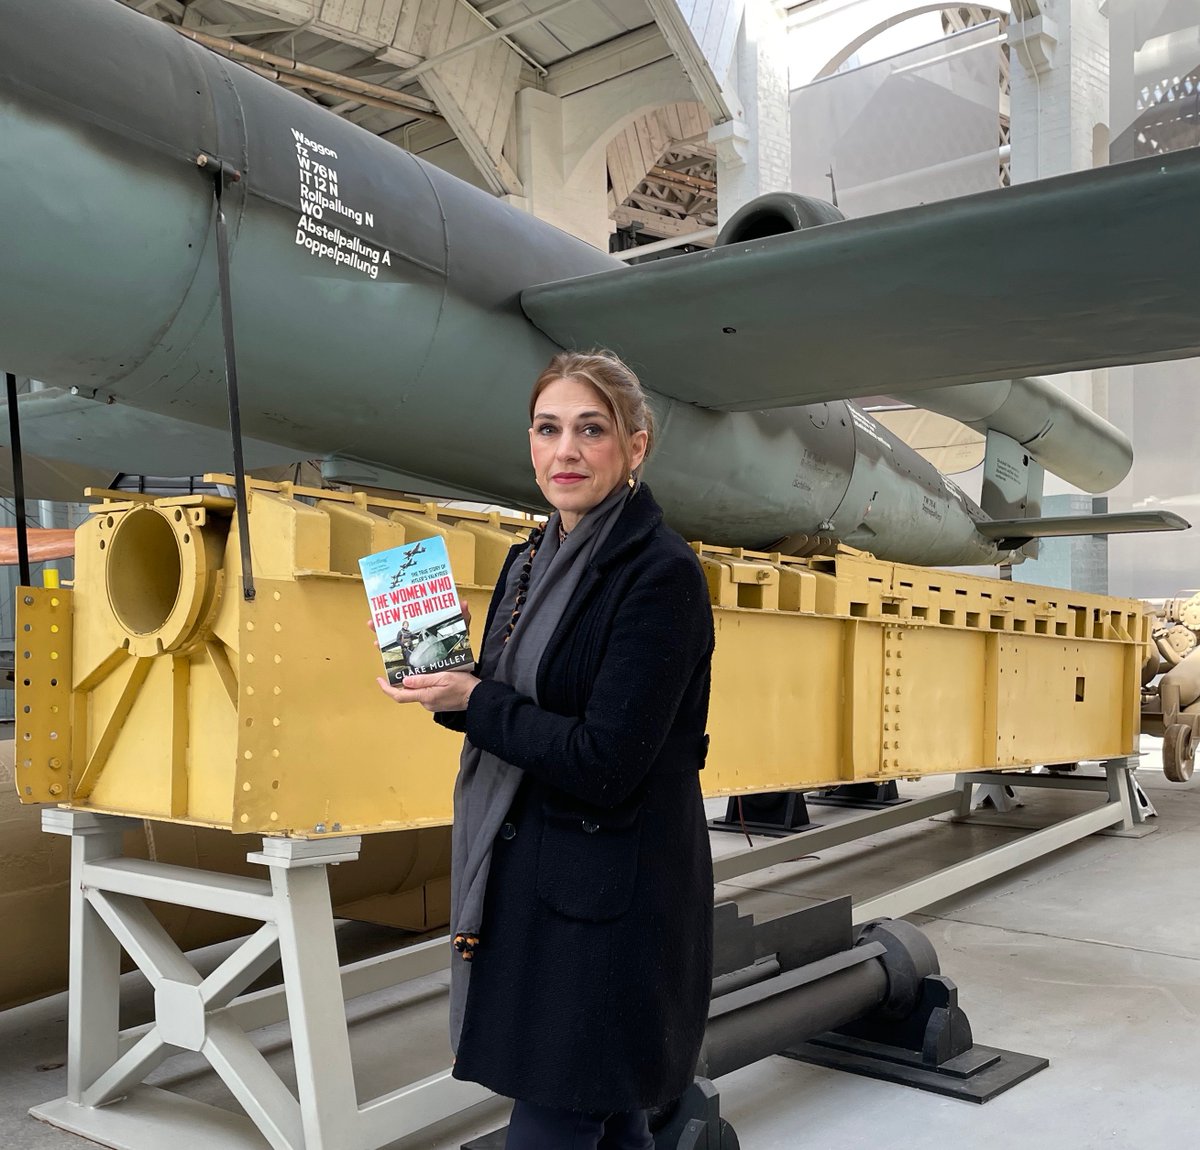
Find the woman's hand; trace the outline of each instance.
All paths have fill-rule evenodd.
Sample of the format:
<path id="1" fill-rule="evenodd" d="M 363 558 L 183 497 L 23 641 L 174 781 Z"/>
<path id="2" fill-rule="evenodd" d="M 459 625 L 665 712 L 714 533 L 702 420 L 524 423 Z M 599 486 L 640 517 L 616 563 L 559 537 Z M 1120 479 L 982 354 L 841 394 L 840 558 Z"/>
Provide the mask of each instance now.
<path id="1" fill-rule="evenodd" d="M 382 691 L 397 703 L 419 703 L 430 712 L 457 711 L 466 711 L 470 695 L 480 682 L 477 677 L 464 671 L 449 671 L 429 674 L 407 676 L 399 688 L 390 684 L 382 676 L 376 680 Z"/>

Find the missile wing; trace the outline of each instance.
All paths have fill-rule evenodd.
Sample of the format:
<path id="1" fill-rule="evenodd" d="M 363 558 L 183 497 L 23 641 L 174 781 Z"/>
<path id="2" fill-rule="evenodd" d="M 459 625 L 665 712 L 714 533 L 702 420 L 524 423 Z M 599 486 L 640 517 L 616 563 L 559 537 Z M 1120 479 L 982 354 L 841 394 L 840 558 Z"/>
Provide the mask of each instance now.
<path id="1" fill-rule="evenodd" d="M 1194 270 L 1200 262 L 1200 231 L 1194 219 L 1200 196 L 1200 148 L 861 219 L 836 222 L 525 290 L 521 304 L 532 321 L 559 344 L 610 346 L 652 377 L 670 378 L 669 395 L 686 402 L 728 411 L 789 406 L 840 398 L 1200 355 L 1200 325 L 1195 321 Z"/>

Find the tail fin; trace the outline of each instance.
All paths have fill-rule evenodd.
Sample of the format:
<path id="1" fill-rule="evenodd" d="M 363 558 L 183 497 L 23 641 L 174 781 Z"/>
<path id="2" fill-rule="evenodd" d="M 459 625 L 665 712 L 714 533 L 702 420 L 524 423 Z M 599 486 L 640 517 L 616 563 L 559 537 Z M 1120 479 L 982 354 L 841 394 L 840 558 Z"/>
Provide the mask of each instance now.
<path id="1" fill-rule="evenodd" d="M 981 500 L 981 508 L 991 520 L 1012 523 L 1040 517 L 1045 470 L 1016 440 L 990 428 L 987 432 Z M 1036 559 L 1038 554 L 1037 535 L 1030 535 L 1025 541 L 1021 555 L 1015 561 L 1025 558 Z"/>
<path id="2" fill-rule="evenodd" d="M 990 429 L 987 433 L 981 507 L 991 520 L 976 524 L 980 534 L 998 542 L 1005 549 L 1020 549 L 1023 557 L 1037 558 L 1037 539 L 1053 537 L 1185 530 L 1191 524 L 1178 515 L 1167 511 L 1145 511 L 1084 515 L 1041 517 L 1041 508 L 1044 470 L 1017 441 Z"/>
<path id="3" fill-rule="evenodd" d="M 1036 517 L 1040 514 L 1045 470 L 1018 442 L 995 430 L 987 430 L 981 508 L 992 519 L 1002 520 Z"/>

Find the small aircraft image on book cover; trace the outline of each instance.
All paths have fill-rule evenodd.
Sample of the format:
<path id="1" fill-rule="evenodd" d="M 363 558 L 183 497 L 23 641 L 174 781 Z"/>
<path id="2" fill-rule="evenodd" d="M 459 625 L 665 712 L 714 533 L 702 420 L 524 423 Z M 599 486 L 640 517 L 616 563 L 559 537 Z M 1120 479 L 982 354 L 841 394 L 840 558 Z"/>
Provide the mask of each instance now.
<path id="1" fill-rule="evenodd" d="M 391 589 L 395 588 L 401 583 L 405 571 L 417 564 L 416 556 L 424 553 L 425 549 L 421 543 L 403 551 L 403 561 L 392 578 Z"/>
<path id="2" fill-rule="evenodd" d="M 380 648 L 390 676 L 395 682 L 409 674 L 452 668 L 458 669 L 462 663 L 471 661 L 468 630 L 465 618 L 460 613 L 423 629 L 412 628 L 405 620 L 393 644 Z M 467 660 L 460 658 L 465 651 Z M 392 674 L 393 666 L 399 674 Z"/>

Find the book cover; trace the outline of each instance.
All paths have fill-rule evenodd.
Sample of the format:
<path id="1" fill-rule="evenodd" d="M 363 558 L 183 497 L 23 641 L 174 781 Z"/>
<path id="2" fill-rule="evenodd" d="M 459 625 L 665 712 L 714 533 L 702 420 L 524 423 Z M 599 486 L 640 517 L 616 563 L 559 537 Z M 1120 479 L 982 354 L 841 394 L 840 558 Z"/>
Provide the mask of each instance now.
<path id="1" fill-rule="evenodd" d="M 409 675 L 456 669 L 470 669 L 474 662 L 466 624 L 451 570 L 444 539 L 436 536 L 366 556 L 359 562 L 388 681 L 397 686 Z"/>

